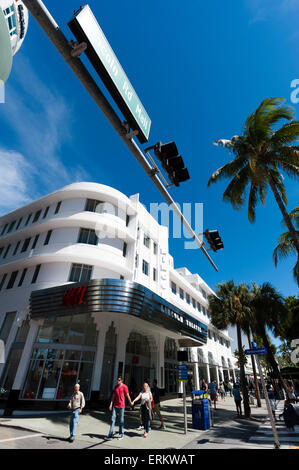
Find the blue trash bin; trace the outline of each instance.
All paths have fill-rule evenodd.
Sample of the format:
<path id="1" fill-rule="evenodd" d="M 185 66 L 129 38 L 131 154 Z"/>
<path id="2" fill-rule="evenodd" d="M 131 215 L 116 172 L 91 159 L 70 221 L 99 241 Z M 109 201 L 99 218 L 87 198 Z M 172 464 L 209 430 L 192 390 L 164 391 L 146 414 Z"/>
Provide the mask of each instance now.
<path id="1" fill-rule="evenodd" d="M 193 400 L 192 405 L 192 429 L 206 430 L 210 428 L 210 418 L 209 401 L 206 399 L 201 399 L 197 400 Z"/>

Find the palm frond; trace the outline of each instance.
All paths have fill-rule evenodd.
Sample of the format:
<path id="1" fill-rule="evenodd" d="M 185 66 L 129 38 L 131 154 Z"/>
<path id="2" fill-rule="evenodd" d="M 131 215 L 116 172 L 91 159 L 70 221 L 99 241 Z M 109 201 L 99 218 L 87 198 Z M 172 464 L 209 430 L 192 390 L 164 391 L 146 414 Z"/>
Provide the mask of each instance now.
<path id="1" fill-rule="evenodd" d="M 258 185 L 252 184 L 251 185 L 248 201 L 248 218 L 251 223 L 253 223 L 255 220 L 255 210 L 257 202 Z"/>
<path id="2" fill-rule="evenodd" d="M 245 201 L 244 193 L 246 188 L 250 181 L 250 172 L 249 165 L 246 165 L 231 181 L 226 189 L 223 194 L 223 200 L 232 204 L 235 209 L 239 210 L 243 205 Z"/>
<path id="3" fill-rule="evenodd" d="M 274 148 L 278 146 L 287 145 L 298 140 L 299 136 L 299 121 L 294 120 L 294 121 L 285 124 L 272 135 L 269 140 L 269 145 L 271 145 L 273 149 Z"/>

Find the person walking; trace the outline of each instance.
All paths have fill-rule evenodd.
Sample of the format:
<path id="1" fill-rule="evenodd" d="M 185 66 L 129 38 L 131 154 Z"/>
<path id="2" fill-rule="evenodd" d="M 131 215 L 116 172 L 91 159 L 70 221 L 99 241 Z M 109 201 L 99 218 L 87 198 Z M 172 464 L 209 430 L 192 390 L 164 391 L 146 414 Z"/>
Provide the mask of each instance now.
<path id="1" fill-rule="evenodd" d="M 225 401 L 225 392 L 223 382 L 220 382 L 218 390 L 218 392 L 220 395 L 221 399 Z"/>
<path id="2" fill-rule="evenodd" d="M 155 378 L 152 383 L 152 391 L 153 401 L 154 405 L 152 409 L 153 413 L 157 415 L 161 423 L 160 429 L 161 429 L 165 430 L 166 428 L 163 418 L 160 411 L 160 391 L 157 385 L 157 381 Z"/>
<path id="3" fill-rule="evenodd" d="M 214 409 L 216 410 L 217 392 L 217 383 L 215 378 L 214 380 L 209 383 L 208 386 L 208 387 L 210 394 L 211 401 L 214 403 Z"/>
<path id="4" fill-rule="evenodd" d="M 227 384 L 227 385 L 230 395 L 231 398 L 233 396 L 232 393 L 233 386 L 231 381 L 229 380 Z"/>
<path id="5" fill-rule="evenodd" d="M 144 430 L 144 437 L 145 439 L 148 435 L 149 431 L 149 426 L 150 422 L 152 419 L 152 404 L 153 397 L 151 391 L 150 391 L 148 383 L 145 382 L 143 385 L 143 391 L 133 400 L 132 405 L 133 407 L 135 403 L 136 402 L 140 400 L 141 400 L 141 409 L 142 419 Z"/>
<path id="6" fill-rule="evenodd" d="M 275 412 L 277 407 L 276 404 L 274 388 L 271 382 L 272 381 L 267 381 L 266 389 L 267 391 L 270 404 L 274 420 L 276 420 Z"/>
<path id="7" fill-rule="evenodd" d="M 84 396 L 82 392 L 80 392 L 80 385 L 76 384 L 74 388 L 74 392 L 68 404 L 68 409 L 72 410 L 71 411 L 70 426 L 69 424 L 70 429 L 70 433 L 69 442 L 73 442 L 75 438 L 76 430 L 79 420 L 79 416 L 82 412 L 82 410 L 85 406 L 85 400 Z"/>
<path id="8" fill-rule="evenodd" d="M 132 407 L 133 403 L 131 399 L 129 394 L 128 387 L 124 384 L 121 376 L 119 376 L 117 380 L 117 385 L 114 387 L 110 404 L 109 409 L 112 413 L 112 419 L 110 428 L 109 433 L 105 440 L 112 440 L 115 425 L 117 414 L 119 415 L 119 433 L 118 440 L 123 439 L 124 435 L 124 421 L 125 401 L 126 397 Z"/>
<path id="9" fill-rule="evenodd" d="M 236 406 L 237 411 L 237 415 L 241 417 L 242 417 L 242 412 L 241 403 L 242 399 L 241 396 L 240 389 L 236 383 L 235 383 L 232 390 L 232 394 L 233 394 Z"/>

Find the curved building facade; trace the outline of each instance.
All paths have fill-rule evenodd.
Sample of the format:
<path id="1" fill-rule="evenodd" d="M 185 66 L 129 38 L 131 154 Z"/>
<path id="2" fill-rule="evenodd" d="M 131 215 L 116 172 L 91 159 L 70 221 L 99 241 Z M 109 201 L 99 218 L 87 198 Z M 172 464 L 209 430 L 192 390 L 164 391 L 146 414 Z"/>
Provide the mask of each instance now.
<path id="1" fill-rule="evenodd" d="M 4 82 L 6 81 L 10 73 L 12 65 L 12 57 L 20 48 L 24 40 L 28 27 L 28 11 L 21 0 L 0 0 L 0 79 Z"/>
<path id="2" fill-rule="evenodd" d="M 118 374 L 122 374 L 133 396 L 139 391 L 143 381 L 157 378 L 159 386 L 167 393 L 179 393 L 177 350 L 188 349 L 189 373 L 197 389 L 201 378 L 221 380 L 234 374 L 233 358 L 227 331 L 218 331 L 210 325 L 207 296 L 213 292 L 199 275 L 190 273 L 186 268 L 175 269 L 168 248 L 168 228 L 158 224 L 139 201 L 139 195 L 128 197 L 113 188 L 94 183 L 74 183 L 0 218 L 0 339 L 5 345 L 5 362 L 0 365 L 0 383 L 2 407 L 8 408 L 42 406 L 48 408 L 60 406 L 64 407 L 77 380 L 91 405 L 108 400 Z"/>

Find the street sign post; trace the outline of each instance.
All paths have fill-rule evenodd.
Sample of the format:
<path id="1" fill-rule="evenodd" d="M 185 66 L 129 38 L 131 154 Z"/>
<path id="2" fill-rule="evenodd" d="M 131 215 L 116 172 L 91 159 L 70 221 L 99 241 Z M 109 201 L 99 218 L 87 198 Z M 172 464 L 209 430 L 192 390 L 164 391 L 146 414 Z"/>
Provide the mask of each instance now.
<path id="1" fill-rule="evenodd" d="M 266 388 L 264 377 L 260 362 L 259 355 L 266 354 L 268 349 L 264 348 L 259 348 L 255 347 L 252 349 L 245 350 L 245 354 L 248 355 L 255 355 L 260 377 L 262 383 L 263 391 L 266 403 L 268 413 L 272 429 L 274 440 L 274 447 L 278 449 L 279 447 L 280 449 L 280 443 L 278 439 L 278 435 L 271 407 L 270 402 Z M 255 343 L 252 343 L 253 346 L 255 346 Z"/>
<path id="2" fill-rule="evenodd" d="M 178 380 L 182 382 L 183 382 L 183 397 L 184 417 L 184 433 L 187 434 L 187 415 L 186 396 L 186 383 L 188 380 L 188 369 L 187 365 L 179 365 L 178 368 Z"/>
<path id="3" fill-rule="evenodd" d="M 141 102 L 124 71 L 89 6 L 86 5 L 76 12 L 74 17 L 68 24 L 72 32 L 80 43 L 87 42 L 87 48 L 85 52 L 87 56 L 125 117 L 133 131 L 138 130 L 137 138 L 142 143 L 147 142 L 149 137 L 151 121 Z"/>

